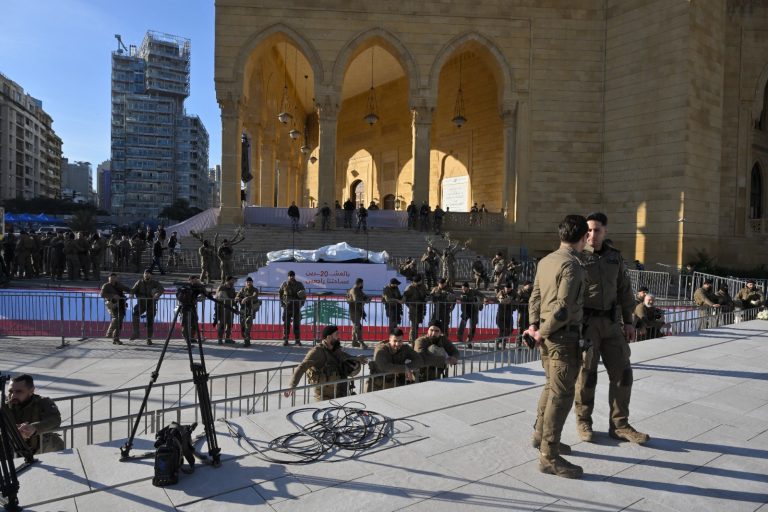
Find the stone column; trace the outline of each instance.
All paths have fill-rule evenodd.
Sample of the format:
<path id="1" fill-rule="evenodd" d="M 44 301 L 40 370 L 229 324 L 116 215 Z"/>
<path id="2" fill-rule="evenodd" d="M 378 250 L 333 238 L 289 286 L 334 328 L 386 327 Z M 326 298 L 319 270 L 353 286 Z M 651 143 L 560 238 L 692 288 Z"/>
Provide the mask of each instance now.
<path id="1" fill-rule="evenodd" d="M 274 133 L 272 129 L 263 129 L 261 135 L 258 170 L 260 177 L 260 187 L 259 204 L 264 207 L 274 207 L 275 167 L 274 144 Z"/>
<path id="2" fill-rule="evenodd" d="M 240 197 L 241 171 L 241 139 L 240 106 L 240 98 L 234 96 L 230 93 L 223 99 L 218 100 L 221 109 L 222 131 L 222 150 L 221 163 L 222 173 L 221 177 L 220 210 L 219 224 L 243 224 L 243 215 Z"/>
<path id="3" fill-rule="evenodd" d="M 752 109 L 752 102 L 741 100 L 739 110 L 737 160 L 734 218 L 735 222 L 734 234 L 738 236 L 752 236 L 747 220 L 749 213 L 749 190 L 751 182 L 751 143 L 754 120 Z"/>
<path id="4" fill-rule="evenodd" d="M 332 206 L 335 200 L 336 166 L 337 134 L 338 107 L 333 100 L 327 97 L 325 102 L 318 108 L 319 126 L 318 169 L 318 194 L 317 201 L 321 205 L 325 202 Z M 334 215 L 331 219 L 333 225 Z"/>
<path id="5" fill-rule="evenodd" d="M 431 129 L 432 124 L 433 110 L 431 106 L 421 106 L 412 108 L 412 157 L 414 173 L 412 189 L 414 202 L 417 206 L 421 205 L 423 201 L 429 201 L 430 171 Z"/>
<path id="6" fill-rule="evenodd" d="M 527 98 L 520 98 L 517 103 L 514 134 L 515 143 L 514 147 L 515 177 L 515 202 L 514 207 L 515 213 L 514 217 L 515 229 L 519 232 L 527 232 L 529 228 L 529 221 L 528 210 L 530 206 L 529 194 L 530 190 L 530 183 L 529 178 L 530 174 L 528 153 L 529 149 L 529 103 Z"/>
<path id="7" fill-rule="evenodd" d="M 514 223 L 516 216 L 517 185 L 516 168 L 516 111 L 515 106 L 502 110 L 501 116 L 503 123 L 503 182 L 501 194 L 501 205 L 506 213 L 506 223 L 510 224 Z"/>

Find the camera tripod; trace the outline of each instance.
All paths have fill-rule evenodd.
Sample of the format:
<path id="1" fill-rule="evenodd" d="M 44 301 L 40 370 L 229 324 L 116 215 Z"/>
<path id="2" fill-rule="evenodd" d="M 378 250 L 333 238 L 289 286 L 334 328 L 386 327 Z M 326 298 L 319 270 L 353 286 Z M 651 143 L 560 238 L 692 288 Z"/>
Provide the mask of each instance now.
<path id="1" fill-rule="evenodd" d="M 182 333 L 186 345 L 193 381 L 197 392 L 202 422 L 204 427 L 208 448 L 208 452 L 212 465 L 218 467 L 220 463 L 220 451 L 215 432 L 211 401 L 207 384 L 209 376 L 206 370 L 199 324 L 194 309 L 197 303 L 192 304 L 180 304 L 176 309 L 169 333 L 166 337 L 161 354 L 156 367 L 152 374 L 130 435 L 127 441 L 121 448 L 121 460 L 125 461 L 131 458 L 130 454 L 135 436 L 146 408 L 147 402 L 152 388 L 156 381 L 172 335 L 180 316 L 182 324 Z M 197 332 L 197 342 L 199 354 L 199 362 L 194 361 L 192 344 L 194 335 L 193 326 Z M 223 303 L 209 297 L 213 301 L 226 307 Z"/>
<path id="2" fill-rule="evenodd" d="M 2 492 L 0 502 L 6 511 L 16 511 L 21 510 L 18 501 L 18 493 L 20 486 L 17 475 L 36 461 L 32 449 L 25 443 L 17 429 L 15 422 L 6 407 L 6 398 L 5 389 L 8 380 L 7 376 L 0 375 L 0 433 L 0 488 Z M 24 459 L 24 463 L 18 468 L 14 467 L 14 454 L 20 454 Z"/>

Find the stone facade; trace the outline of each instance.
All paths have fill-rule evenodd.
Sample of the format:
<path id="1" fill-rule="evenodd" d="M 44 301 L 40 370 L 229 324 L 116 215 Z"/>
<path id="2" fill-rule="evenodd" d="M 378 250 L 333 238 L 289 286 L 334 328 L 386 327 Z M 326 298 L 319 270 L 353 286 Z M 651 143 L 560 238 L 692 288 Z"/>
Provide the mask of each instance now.
<path id="1" fill-rule="evenodd" d="M 240 136 L 244 131 L 251 138 L 251 181 L 248 203 L 267 206 L 297 204 L 315 207 L 364 192 L 365 201 L 404 205 L 410 200 L 440 203 L 444 178 L 467 178 L 466 202 L 485 203 L 490 211 L 507 211 L 506 247 L 515 252 L 524 245 L 530 255 L 543 254 L 556 245 L 555 226 L 564 214 L 603 210 L 610 216 L 609 235 L 630 259 L 679 266 L 701 248 L 725 262 L 749 265 L 759 262 L 758 249 L 765 246 L 765 175 L 758 195 L 750 190 L 755 163 L 763 174 L 768 164 L 768 121 L 764 113 L 768 63 L 768 11 L 761 2 L 709 0 L 548 0 L 533 2 L 518 0 L 391 2 L 323 0 L 219 0 L 216 6 L 216 89 L 222 112 L 222 223 L 240 222 Z M 364 123 L 371 83 L 375 84 L 379 121 L 371 127 Z M 283 126 L 277 119 L 285 85 L 295 121 Z M 459 128 L 452 122 L 459 85 L 463 95 L 466 124 Z M 286 135 L 291 127 L 303 133 L 295 142 Z M 757 219 L 753 217 L 758 198 L 764 203 Z"/>

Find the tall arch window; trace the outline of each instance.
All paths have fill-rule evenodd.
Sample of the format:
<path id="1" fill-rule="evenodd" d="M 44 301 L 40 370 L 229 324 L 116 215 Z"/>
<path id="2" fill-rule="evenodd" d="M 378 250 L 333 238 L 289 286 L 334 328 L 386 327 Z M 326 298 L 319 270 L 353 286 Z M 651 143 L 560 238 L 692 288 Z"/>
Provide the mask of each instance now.
<path id="1" fill-rule="evenodd" d="M 750 207 L 749 212 L 751 219 L 758 219 L 762 218 L 762 205 L 763 193 L 762 172 L 760 166 L 756 163 L 753 167 L 751 173 Z"/>

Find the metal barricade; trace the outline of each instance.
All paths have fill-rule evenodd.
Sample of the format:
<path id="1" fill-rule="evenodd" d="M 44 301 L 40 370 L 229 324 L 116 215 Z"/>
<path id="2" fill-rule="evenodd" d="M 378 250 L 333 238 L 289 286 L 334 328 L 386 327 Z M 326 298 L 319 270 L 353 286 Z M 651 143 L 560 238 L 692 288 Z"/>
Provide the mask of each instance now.
<path id="1" fill-rule="evenodd" d="M 632 288 L 636 293 L 640 287 L 644 286 L 648 288 L 649 292 L 659 297 L 667 297 L 670 289 L 670 273 L 664 272 L 627 269 L 632 284 Z"/>

